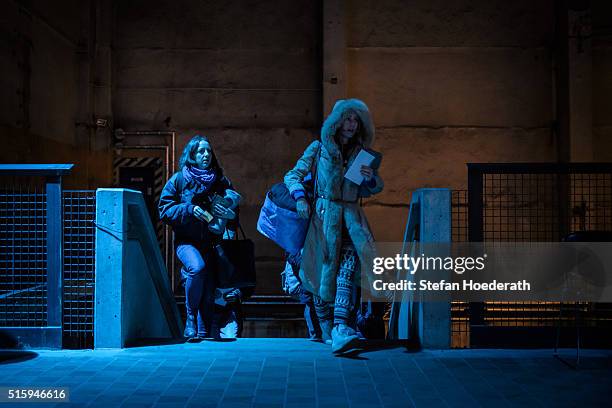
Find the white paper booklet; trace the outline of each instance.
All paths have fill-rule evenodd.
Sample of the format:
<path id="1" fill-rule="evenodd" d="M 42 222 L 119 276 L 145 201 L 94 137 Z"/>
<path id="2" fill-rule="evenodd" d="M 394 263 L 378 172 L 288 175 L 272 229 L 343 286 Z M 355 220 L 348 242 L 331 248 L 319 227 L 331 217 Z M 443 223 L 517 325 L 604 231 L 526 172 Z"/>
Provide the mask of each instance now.
<path id="1" fill-rule="evenodd" d="M 375 158 L 375 156 L 365 150 L 360 150 L 355 159 L 347 171 L 344 177 L 356 184 L 360 186 L 363 181 L 364 177 L 362 176 L 360 171 L 362 165 L 371 166 Z"/>

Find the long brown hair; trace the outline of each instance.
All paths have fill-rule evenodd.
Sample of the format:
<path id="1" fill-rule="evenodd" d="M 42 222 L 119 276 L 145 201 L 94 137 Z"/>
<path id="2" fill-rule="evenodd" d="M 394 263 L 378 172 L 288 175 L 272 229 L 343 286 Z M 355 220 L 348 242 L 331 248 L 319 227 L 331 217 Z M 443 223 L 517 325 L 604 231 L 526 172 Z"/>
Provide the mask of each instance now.
<path id="1" fill-rule="evenodd" d="M 179 160 L 179 170 L 182 170 L 186 165 L 195 166 L 195 155 L 199 147 L 200 142 L 204 141 L 209 143 L 211 147 L 211 153 L 212 157 L 211 160 L 210 169 L 215 171 L 219 177 L 223 175 L 223 171 L 219 164 L 209 139 L 205 136 L 197 134 L 192 137 L 183 150 L 182 154 Z"/>

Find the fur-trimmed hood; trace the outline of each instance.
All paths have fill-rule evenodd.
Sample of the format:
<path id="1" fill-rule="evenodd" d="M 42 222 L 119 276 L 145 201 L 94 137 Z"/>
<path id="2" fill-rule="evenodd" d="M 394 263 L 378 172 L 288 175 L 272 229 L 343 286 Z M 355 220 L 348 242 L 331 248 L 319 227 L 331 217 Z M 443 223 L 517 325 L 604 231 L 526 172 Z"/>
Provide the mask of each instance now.
<path id="1" fill-rule="evenodd" d="M 340 157 L 341 153 L 340 149 L 334 138 L 335 135 L 342 125 L 343 117 L 347 111 L 351 110 L 355 112 L 360 120 L 360 129 L 357 135 L 360 138 L 359 143 L 363 148 L 369 148 L 373 144 L 375 136 L 375 132 L 373 123 L 370 112 L 366 104 L 358 99 L 352 98 L 350 99 L 338 100 L 335 104 L 330 114 L 323 123 L 321 131 L 321 141 L 326 150 L 330 153 L 331 156 Z"/>

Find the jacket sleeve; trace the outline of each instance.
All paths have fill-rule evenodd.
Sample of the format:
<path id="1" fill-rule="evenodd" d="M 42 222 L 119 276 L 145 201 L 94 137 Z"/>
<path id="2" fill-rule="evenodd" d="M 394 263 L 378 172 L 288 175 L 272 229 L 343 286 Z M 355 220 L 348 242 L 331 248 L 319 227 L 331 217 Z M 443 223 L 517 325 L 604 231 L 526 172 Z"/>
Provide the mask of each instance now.
<path id="1" fill-rule="evenodd" d="M 305 177 L 311 169 L 314 160 L 320 145 L 320 141 L 314 141 L 308 146 L 303 154 L 294 167 L 294 168 L 287 172 L 284 178 L 284 182 L 292 196 L 296 198 L 296 192 L 301 191 L 306 191 L 302 183 Z"/>
<path id="2" fill-rule="evenodd" d="M 175 174 L 166 184 L 161 194 L 158 208 L 161 221 L 172 226 L 183 225 L 193 222 L 192 216 L 195 205 L 181 202 L 181 192 L 177 190 L 177 177 Z"/>
<path id="3" fill-rule="evenodd" d="M 239 222 L 240 205 L 238 205 L 234 210 L 236 214 L 235 218 L 228 221 L 226 225 L 226 229 L 235 232 L 236 234 Z M 224 176 L 222 180 L 222 184 L 224 191 L 228 189 L 232 190 L 236 190 L 235 189 L 230 179 L 225 176 Z"/>
<path id="4" fill-rule="evenodd" d="M 378 170 L 374 170 L 374 175 L 370 182 L 371 183 L 364 182 L 360 188 L 360 196 L 366 198 L 379 193 L 384 189 L 384 183 L 382 179 L 378 174 Z"/>

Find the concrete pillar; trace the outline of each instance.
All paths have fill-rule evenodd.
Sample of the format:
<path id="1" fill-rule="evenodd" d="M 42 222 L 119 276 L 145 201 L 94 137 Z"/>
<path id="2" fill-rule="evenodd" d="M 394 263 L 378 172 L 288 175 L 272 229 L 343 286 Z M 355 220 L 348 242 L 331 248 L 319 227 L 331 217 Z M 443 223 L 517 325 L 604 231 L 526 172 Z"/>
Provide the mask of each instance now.
<path id="1" fill-rule="evenodd" d="M 77 69 L 78 101 L 75 124 L 76 128 L 75 137 L 75 144 L 77 148 L 82 151 L 88 151 L 89 149 L 92 131 L 92 81 L 93 46 L 95 39 L 95 20 L 92 22 L 92 13 L 94 6 L 91 0 L 87 1 L 83 1 L 78 4 L 79 8 L 79 15 L 80 27 L 76 53 Z M 89 166 L 90 159 L 90 155 L 86 155 L 81 158 L 81 166 L 79 166 L 79 173 L 84 174 L 87 181 L 90 177 Z"/>
<path id="2" fill-rule="evenodd" d="M 584 162 L 593 161 L 594 156 L 593 145 L 592 83 L 592 57 L 591 34 L 591 10 L 589 2 L 577 2 L 576 9 L 572 9 L 573 3 L 568 11 L 569 33 L 568 41 L 569 69 L 570 138 L 570 162 Z M 579 7 L 581 3 L 586 3 L 583 7 Z"/>
<path id="3" fill-rule="evenodd" d="M 25 134 L 29 137 L 31 142 L 33 142 L 29 133 L 31 126 L 31 84 L 32 68 L 31 63 L 32 41 L 32 17 L 30 13 L 26 11 L 26 8 L 19 7 L 16 14 L 17 24 L 17 29 L 15 34 L 16 40 L 14 46 L 15 55 L 19 72 L 19 83 L 17 91 L 19 98 L 19 114 L 16 122 L 17 126 L 22 128 Z M 11 12 L 12 7 L 8 7 Z"/>
<path id="4" fill-rule="evenodd" d="M 420 195 L 420 242 L 424 244 L 433 243 L 451 243 L 451 191 L 446 188 L 428 188 L 417 190 Z M 451 322 L 451 302 L 449 294 L 447 301 L 425 302 L 420 302 L 418 323 L 419 337 L 423 348 L 438 349 L 445 349 L 450 348 Z M 449 281 L 451 277 L 449 271 L 436 271 L 436 277 Z"/>
<path id="5" fill-rule="evenodd" d="M 593 125 L 592 104 L 592 64 L 591 29 L 591 10 L 589 1 L 572 1 L 562 0 L 555 3 L 556 7 L 556 79 L 556 114 L 558 126 L 558 160 L 562 162 L 580 162 L 593 161 L 594 154 L 592 129 Z"/>
<path id="6" fill-rule="evenodd" d="M 144 339 L 181 338 L 183 329 L 180 314 L 173 295 L 165 265 L 159 249 L 156 235 L 150 220 L 142 194 L 137 191 L 122 189 L 97 189 L 96 194 L 96 233 L 95 242 L 96 248 L 95 261 L 94 348 L 122 348 Z"/>
<path id="7" fill-rule="evenodd" d="M 390 321 L 390 338 L 416 340 L 423 348 L 434 349 L 449 349 L 451 342 L 451 304 L 450 293 L 446 299 L 434 301 L 424 301 L 422 292 L 403 291 L 400 299 L 393 304 Z M 419 233 L 418 239 L 420 244 L 423 244 L 428 256 L 448 256 L 445 252 L 449 248 L 443 244 L 451 244 L 451 193 L 449 188 L 423 188 L 415 191 L 412 195 L 410 210 L 404 240 L 407 245 L 417 229 Z M 451 277 L 449 271 L 428 271 L 428 277 L 433 280 L 443 279 L 449 282 Z"/>
<path id="8" fill-rule="evenodd" d="M 323 118 L 327 117 L 331 111 L 336 100 L 346 98 L 347 87 L 346 84 L 346 44 L 345 11 L 345 0 L 327 0 L 323 2 Z"/>
<path id="9" fill-rule="evenodd" d="M 96 246 L 95 263 L 95 272 L 94 341 L 94 348 L 120 348 L 125 346 L 125 328 L 123 324 L 123 273 L 126 262 L 126 247 L 128 222 L 127 217 L 127 202 L 124 198 L 125 190 L 116 189 L 112 190 L 98 189 L 96 193 L 96 227 L 95 240 Z"/>
<path id="10" fill-rule="evenodd" d="M 94 80 L 93 97 L 93 113 L 95 129 L 91 145 L 91 153 L 95 155 L 101 154 L 108 159 L 95 162 L 96 167 L 89 170 L 95 180 L 91 180 L 90 184 L 99 185 L 101 180 L 112 180 L 112 156 L 111 149 L 113 126 L 112 97 L 112 51 L 111 47 L 112 39 L 112 0 L 96 0 L 95 16 L 96 22 L 95 26 L 96 30 L 95 38 L 93 76 Z"/>

